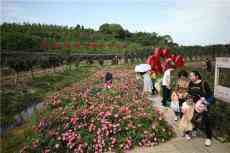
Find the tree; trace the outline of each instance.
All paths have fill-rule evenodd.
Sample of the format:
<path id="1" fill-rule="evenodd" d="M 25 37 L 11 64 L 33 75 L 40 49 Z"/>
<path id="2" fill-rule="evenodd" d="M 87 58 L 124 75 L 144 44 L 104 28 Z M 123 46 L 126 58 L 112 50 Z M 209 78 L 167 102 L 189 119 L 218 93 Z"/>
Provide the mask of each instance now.
<path id="1" fill-rule="evenodd" d="M 125 32 L 121 25 L 117 24 L 110 24 L 106 23 L 104 24 L 99 27 L 99 31 L 106 34 L 112 34 L 114 37 L 119 38 L 123 38 L 125 33 Z"/>
<path id="2" fill-rule="evenodd" d="M 173 41 L 172 37 L 169 35 L 163 35 L 162 38 L 163 39 L 167 42 L 165 43 L 172 43 Z"/>

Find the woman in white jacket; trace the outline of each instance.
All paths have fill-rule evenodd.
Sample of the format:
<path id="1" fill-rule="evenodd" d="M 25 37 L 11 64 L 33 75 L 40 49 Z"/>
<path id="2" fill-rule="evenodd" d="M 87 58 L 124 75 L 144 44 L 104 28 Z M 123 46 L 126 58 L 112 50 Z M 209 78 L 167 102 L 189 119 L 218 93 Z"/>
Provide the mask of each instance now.
<path id="1" fill-rule="evenodd" d="M 142 96 L 144 96 L 144 94 L 152 94 L 153 86 L 153 84 L 150 76 L 149 71 L 145 72 L 140 72 L 140 75 L 143 80 L 143 85 Z M 136 78 L 141 79 L 139 77 Z"/>

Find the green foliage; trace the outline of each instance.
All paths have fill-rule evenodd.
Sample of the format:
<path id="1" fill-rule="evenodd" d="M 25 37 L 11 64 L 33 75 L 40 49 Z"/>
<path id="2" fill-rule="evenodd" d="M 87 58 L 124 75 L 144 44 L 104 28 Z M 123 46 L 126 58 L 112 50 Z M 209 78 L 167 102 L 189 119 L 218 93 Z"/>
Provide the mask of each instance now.
<path id="1" fill-rule="evenodd" d="M 2 49 L 20 50 L 27 49 L 38 49 L 40 47 L 39 45 L 41 41 L 41 39 L 40 37 L 35 35 L 31 35 L 27 33 L 14 32 L 4 32 L 3 30 L 1 42 L 2 46 Z"/>
<path id="2" fill-rule="evenodd" d="M 213 131 L 215 136 L 221 141 L 226 142 L 230 142 L 230 122 L 229 124 L 230 118 L 230 104 L 219 101 L 217 101 L 211 108 L 210 115 Z"/>
<path id="3" fill-rule="evenodd" d="M 93 143 L 94 135 L 87 130 L 82 128 L 78 130 L 78 131 L 84 142 L 88 144 L 92 144 Z"/>
<path id="4" fill-rule="evenodd" d="M 23 141 L 24 142 L 28 141 L 29 136 L 30 137 L 34 137 L 35 133 L 32 130 L 31 125 L 26 124 L 16 129 L 14 129 L 9 132 L 4 136 L 0 138 L 1 148 L 1 152 L 6 153 L 15 153 L 23 146 L 21 146 Z"/>
<path id="5" fill-rule="evenodd" d="M 220 45 L 222 44 L 217 44 L 217 45 L 199 46 L 182 46 L 174 48 L 172 48 L 173 52 L 176 54 L 182 54 L 191 58 L 194 57 L 200 57 L 211 58 L 215 58 L 217 56 L 221 56 L 221 55 L 225 56 L 229 56 L 230 55 L 230 51 L 229 50 L 230 44 Z"/>
<path id="6" fill-rule="evenodd" d="M 125 36 L 125 32 L 121 25 L 117 24 L 108 24 L 106 23 L 104 24 L 99 27 L 99 31 L 104 33 L 107 34 L 111 34 L 116 38 L 124 38 Z"/>
<path id="7" fill-rule="evenodd" d="M 90 92 L 91 97 L 92 96 L 96 96 L 97 94 L 98 93 L 102 91 L 104 89 L 100 88 L 92 88 Z"/>
<path id="8" fill-rule="evenodd" d="M 6 125 L 10 124 L 14 122 L 14 116 L 27 108 L 33 104 L 35 104 L 42 101 L 50 92 L 54 92 L 63 88 L 64 87 L 69 85 L 75 82 L 88 75 L 89 69 L 90 68 L 79 67 L 78 68 L 74 70 L 51 74 L 52 75 L 47 75 L 40 77 L 35 77 L 30 84 L 24 86 L 10 87 L 5 87 L 0 90 L 1 94 L 1 99 L 0 108 L 5 108 L 0 111 L 1 120 L 0 120 L 2 125 Z M 66 106 L 67 104 L 68 100 L 67 102 L 66 100 Z"/>
<path id="9" fill-rule="evenodd" d="M 5 109 L 1 109 L 0 114 L 1 119 L 0 117 L 1 126 L 8 125 L 14 122 L 14 116 L 18 113 L 22 111 L 29 106 L 36 103 L 41 102 L 41 100 L 42 98 L 35 93 L 34 94 L 34 90 L 30 88 L 29 89 L 27 88 L 18 87 L 16 88 L 7 88 L 9 89 L 3 88 L 1 91 L 1 100 L 0 107 Z"/>
<path id="10" fill-rule="evenodd" d="M 134 44 L 139 47 L 150 46 L 166 47 L 167 46 L 172 47 L 176 45 L 176 44 L 172 42 L 172 39 L 169 35 L 161 36 L 156 33 L 143 33 L 145 32 L 132 33 L 127 30 L 124 30 L 122 26 L 118 24 L 105 24 L 101 25 L 98 31 L 78 25 L 75 27 L 60 26 L 56 25 L 36 24 L 22 23 L 24 24 L 10 23 L 4 23 L 0 25 L 2 32 L 1 44 L 2 42 L 2 49 L 9 50 L 24 50 L 39 49 L 41 44 L 45 42 L 45 46 L 50 50 L 51 50 L 53 43 L 58 43 L 63 50 L 64 47 L 64 42 L 69 42 L 70 48 L 64 50 L 74 52 L 101 53 L 105 51 L 118 52 L 122 52 L 122 50 L 132 50 L 136 48 L 130 48 Z M 93 42 L 99 45 L 101 44 L 111 46 L 109 47 L 103 47 L 89 48 L 88 45 Z M 76 42 L 80 42 L 81 46 L 80 48 L 75 48 L 74 46 Z M 121 47 L 114 47 L 118 45 Z"/>

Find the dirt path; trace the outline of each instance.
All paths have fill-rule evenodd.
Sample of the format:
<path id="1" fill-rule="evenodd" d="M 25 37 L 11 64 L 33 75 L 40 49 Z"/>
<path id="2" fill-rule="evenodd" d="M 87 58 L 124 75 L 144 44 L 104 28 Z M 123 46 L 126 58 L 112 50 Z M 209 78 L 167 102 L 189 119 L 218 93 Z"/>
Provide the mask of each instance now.
<path id="1" fill-rule="evenodd" d="M 176 138 L 175 138 L 168 142 L 159 145 L 154 147 L 150 147 L 136 148 L 130 151 L 127 152 L 130 153 L 229 153 L 230 149 L 230 145 L 229 143 L 227 144 L 221 143 L 216 140 L 213 140 L 213 142 L 212 146 L 208 147 L 205 147 L 204 144 L 204 139 L 199 137 L 195 138 L 190 141 L 186 141 L 184 138 L 180 137 Z"/>

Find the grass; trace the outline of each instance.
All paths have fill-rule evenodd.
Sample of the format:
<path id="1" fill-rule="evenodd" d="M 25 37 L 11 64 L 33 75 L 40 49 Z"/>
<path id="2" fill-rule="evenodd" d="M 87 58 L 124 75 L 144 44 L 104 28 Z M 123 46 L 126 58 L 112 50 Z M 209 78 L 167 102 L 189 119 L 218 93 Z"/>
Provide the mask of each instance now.
<path id="1" fill-rule="evenodd" d="M 26 141 L 28 136 L 32 135 L 33 132 L 31 127 L 31 123 L 26 123 L 21 126 L 14 129 L 12 129 L 8 132 L 6 136 L 2 137 L 1 137 L 0 141 L 2 153 L 13 153 L 21 148 L 22 142 L 24 142 Z"/>
<path id="2" fill-rule="evenodd" d="M 14 120 L 14 116 L 33 104 L 36 103 L 42 102 L 46 96 L 69 85 L 82 79 L 89 75 L 89 73 L 93 67 L 94 66 L 87 66 L 83 65 L 81 66 L 76 68 L 70 71 L 67 70 L 62 72 L 50 74 L 45 76 L 39 77 L 37 77 L 34 79 L 29 83 L 22 85 L 14 86 L 2 87 L 1 92 L 1 100 L 0 107 L 5 109 L 1 109 L 1 119 L 0 117 L 1 124 L 6 125 L 10 124 L 15 121 Z"/>
<path id="3" fill-rule="evenodd" d="M 21 149 L 22 148 L 22 144 L 31 141 L 36 135 L 36 133 L 34 133 L 33 128 L 42 117 L 45 117 L 49 115 L 51 111 L 48 107 L 47 109 L 38 110 L 34 112 L 30 119 L 28 119 L 25 123 L 18 127 L 11 129 L 9 129 L 5 135 L 0 138 L 0 141 L 1 153 L 15 153 Z"/>

